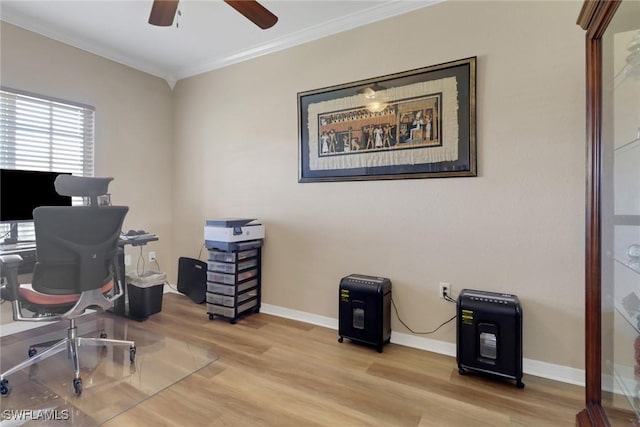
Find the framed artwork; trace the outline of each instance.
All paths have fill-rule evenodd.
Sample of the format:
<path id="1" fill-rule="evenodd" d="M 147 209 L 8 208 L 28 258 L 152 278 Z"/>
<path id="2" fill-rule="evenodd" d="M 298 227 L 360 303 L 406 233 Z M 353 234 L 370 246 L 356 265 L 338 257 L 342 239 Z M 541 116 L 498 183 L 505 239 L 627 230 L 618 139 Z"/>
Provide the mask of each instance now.
<path id="1" fill-rule="evenodd" d="M 308 182 L 476 176 L 476 56 L 447 63 L 326 88 L 298 93 L 299 139 L 299 182 Z"/>

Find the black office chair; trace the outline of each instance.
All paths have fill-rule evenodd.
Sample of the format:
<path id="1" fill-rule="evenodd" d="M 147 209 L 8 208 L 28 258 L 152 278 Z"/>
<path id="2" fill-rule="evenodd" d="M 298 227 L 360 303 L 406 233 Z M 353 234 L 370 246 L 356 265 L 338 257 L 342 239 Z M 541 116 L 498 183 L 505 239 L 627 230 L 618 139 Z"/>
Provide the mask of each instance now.
<path id="1" fill-rule="evenodd" d="M 33 211 L 36 240 L 36 262 L 31 286 L 18 284 L 18 267 L 22 260 L 19 255 L 0 256 L 0 265 L 7 280 L 6 299 L 11 300 L 14 321 L 39 321 L 68 320 L 67 337 L 61 340 L 33 345 L 28 350 L 29 359 L 0 374 L 0 395 L 7 396 L 11 390 L 6 377 L 66 349 L 74 370 L 73 388 L 76 395 L 82 394 L 78 352 L 78 346 L 128 345 L 131 363 L 135 360 L 136 347 L 133 341 L 107 339 L 103 332 L 99 338 L 78 337 L 75 319 L 90 308 L 105 310 L 112 307 L 114 301 L 124 294 L 123 285 L 119 280 L 117 256 L 119 236 L 128 207 L 120 206 L 99 206 L 98 197 L 107 193 L 107 187 L 112 178 L 92 178 L 61 175 L 55 181 L 56 191 L 61 195 L 87 197 L 91 202 L 89 206 L 51 207 L 38 207 Z M 50 347 L 38 354 L 36 348 L 42 346 Z M 30 316 L 23 314 L 23 310 L 30 312 Z"/>

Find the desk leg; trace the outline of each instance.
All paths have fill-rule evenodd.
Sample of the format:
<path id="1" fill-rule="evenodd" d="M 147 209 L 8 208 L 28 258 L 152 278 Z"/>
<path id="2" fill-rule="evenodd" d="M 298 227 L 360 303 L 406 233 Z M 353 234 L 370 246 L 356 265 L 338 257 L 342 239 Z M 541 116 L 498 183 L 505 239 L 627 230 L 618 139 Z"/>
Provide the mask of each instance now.
<path id="1" fill-rule="evenodd" d="M 124 295 L 117 299 L 114 303 L 113 308 L 110 310 L 116 314 L 126 316 L 127 314 L 126 306 L 127 294 L 127 290 L 125 274 L 124 255 L 124 249 L 121 247 L 119 247 L 117 256 L 118 260 L 119 276 L 120 282 L 123 288 Z"/>

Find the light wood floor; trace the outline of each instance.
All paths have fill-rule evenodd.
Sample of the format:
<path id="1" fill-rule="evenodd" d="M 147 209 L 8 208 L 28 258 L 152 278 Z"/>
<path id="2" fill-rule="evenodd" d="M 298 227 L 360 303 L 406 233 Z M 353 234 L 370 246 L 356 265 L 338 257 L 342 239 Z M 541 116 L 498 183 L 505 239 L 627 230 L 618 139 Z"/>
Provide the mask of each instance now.
<path id="1" fill-rule="evenodd" d="M 380 354 L 372 348 L 346 342 L 338 344 L 336 331 L 260 313 L 241 318 L 234 326 L 223 320 L 209 320 L 204 306 L 195 304 L 182 295 L 164 294 L 163 310 L 138 326 L 212 350 L 219 354 L 218 360 L 109 421 L 105 426 L 194 426 L 217 425 L 242 426 L 565 426 L 575 425 L 574 416 L 583 406 L 584 388 L 525 375 L 525 389 L 517 389 L 512 382 L 502 382 L 471 375 L 459 376 L 454 358 L 391 344 Z"/>

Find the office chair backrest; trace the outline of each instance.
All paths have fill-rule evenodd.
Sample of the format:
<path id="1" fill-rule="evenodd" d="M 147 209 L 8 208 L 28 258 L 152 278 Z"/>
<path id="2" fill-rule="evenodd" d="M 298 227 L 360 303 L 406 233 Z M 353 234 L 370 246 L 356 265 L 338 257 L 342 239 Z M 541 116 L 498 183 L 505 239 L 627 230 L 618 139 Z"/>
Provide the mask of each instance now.
<path id="1" fill-rule="evenodd" d="M 108 193 L 108 187 L 113 178 L 111 177 L 85 177 L 69 175 L 59 175 L 55 180 L 54 185 L 57 193 L 64 196 L 72 196 L 88 197 L 91 205 L 98 206 L 97 198 Z"/>
<path id="2" fill-rule="evenodd" d="M 120 206 L 87 206 L 53 207 L 46 206 L 36 208 L 33 213 L 36 238 L 36 251 L 37 261 L 34 271 L 32 286 L 35 290 L 50 294 L 73 294 L 87 290 L 99 288 L 113 278 L 112 264 L 117 254 L 119 237 L 128 207 Z"/>

